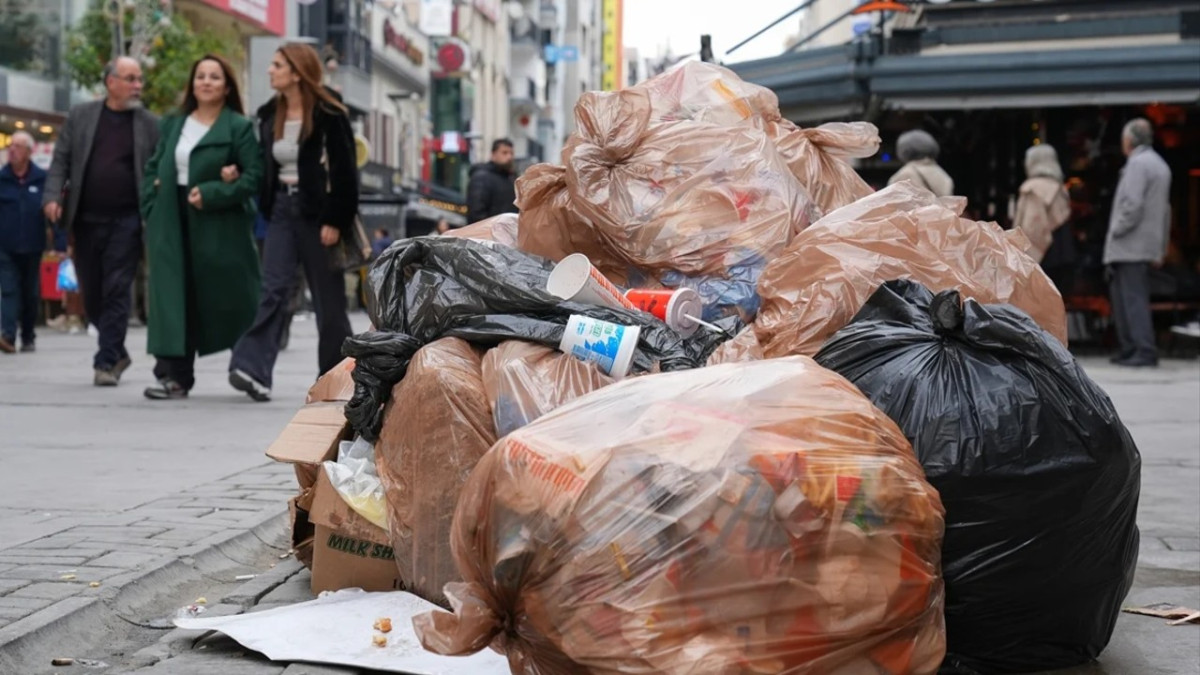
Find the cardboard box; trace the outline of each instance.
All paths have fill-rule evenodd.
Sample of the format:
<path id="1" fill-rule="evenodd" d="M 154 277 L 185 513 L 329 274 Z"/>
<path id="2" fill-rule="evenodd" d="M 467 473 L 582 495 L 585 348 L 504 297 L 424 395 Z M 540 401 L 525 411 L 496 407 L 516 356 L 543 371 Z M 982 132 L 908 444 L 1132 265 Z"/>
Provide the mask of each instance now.
<path id="1" fill-rule="evenodd" d="M 323 402 L 307 405 L 299 410 L 266 452 L 272 459 L 293 464 L 301 492 L 289 502 L 289 511 L 292 528 L 292 547 L 298 560 L 310 568 L 312 564 L 312 549 L 315 530 L 308 517 L 313 497 L 312 493 L 322 461 L 336 459 L 339 445 L 342 440 L 349 440 L 351 432 L 341 403 Z"/>
<path id="2" fill-rule="evenodd" d="M 353 510 L 340 496 L 330 481 L 327 472 L 321 469 L 312 492 L 312 503 L 307 519 L 316 526 L 313 544 L 311 589 L 315 595 L 322 591 L 356 587 L 369 591 L 408 590 L 398 571 L 388 532 L 376 526 Z"/>
<path id="3" fill-rule="evenodd" d="M 310 389 L 307 396 L 306 404 L 321 402 L 347 402 L 353 397 L 355 385 L 351 375 L 357 362 L 352 358 L 346 358 L 336 366 L 320 377 Z"/>

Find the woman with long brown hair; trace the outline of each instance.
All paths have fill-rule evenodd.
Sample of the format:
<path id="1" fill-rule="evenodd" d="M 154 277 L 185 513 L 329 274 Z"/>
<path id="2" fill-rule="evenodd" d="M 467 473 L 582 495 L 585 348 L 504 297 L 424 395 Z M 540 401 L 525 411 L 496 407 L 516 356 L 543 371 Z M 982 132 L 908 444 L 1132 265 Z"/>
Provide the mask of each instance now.
<path id="1" fill-rule="evenodd" d="M 358 206 L 358 184 L 353 135 L 346 109 L 335 92 L 322 85 L 322 67 L 317 52 L 307 45 L 291 43 L 278 48 L 267 71 L 276 96 L 258 110 L 260 146 L 267 166 L 258 208 L 269 223 L 263 251 L 264 272 L 260 304 L 253 324 L 233 349 L 229 377 L 230 385 L 257 401 L 269 401 L 273 370 L 282 334 L 289 318 L 288 305 L 296 279 L 295 268 L 301 264 L 312 296 L 319 334 L 318 363 L 322 374 L 340 362 L 342 342 L 352 334 L 346 308 L 344 275 L 331 265 L 330 249 L 351 231 Z"/>
<path id="2" fill-rule="evenodd" d="M 258 303 L 260 271 L 253 235 L 254 215 L 252 197 L 257 193 L 262 174 L 262 161 L 252 121 L 243 116 L 243 106 L 236 78 L 229 64 L 221 57 L 209 53 L 194 63 L 181 110 L 161 120 L 160 140 L 145 169 L 141 201 L 149 272 L 148 351 L 156 357 L 154 373 L 159 383 L 144 390 L 147 399 L 185 399 L 194 384 L 194 358 L 231 348 L 252 322 Z"/>

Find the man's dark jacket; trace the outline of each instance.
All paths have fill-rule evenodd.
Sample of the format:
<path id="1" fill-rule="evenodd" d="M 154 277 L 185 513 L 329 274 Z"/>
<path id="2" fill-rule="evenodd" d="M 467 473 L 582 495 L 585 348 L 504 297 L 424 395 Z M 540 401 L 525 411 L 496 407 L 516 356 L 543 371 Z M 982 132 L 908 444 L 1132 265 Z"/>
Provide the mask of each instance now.
<path id="1" fill-rule="evenodd" d="M 515 202 L 515 175 L 491 161 L 472 168 L 468 191 L 468 222 L 473 223 L 500 214 L 518 212 Z"/>

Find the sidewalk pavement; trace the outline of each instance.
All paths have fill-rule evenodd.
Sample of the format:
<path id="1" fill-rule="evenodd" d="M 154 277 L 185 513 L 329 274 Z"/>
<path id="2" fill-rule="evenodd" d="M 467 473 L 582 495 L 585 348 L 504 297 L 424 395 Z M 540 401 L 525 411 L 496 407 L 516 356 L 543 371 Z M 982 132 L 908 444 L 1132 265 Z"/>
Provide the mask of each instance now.
<path id="1" fill-rule="evenodd" d="M 18 673 L 23 657 L 42 654 L 63 639 L 62 625 L 73 620 L 80 631 L 89 624 L 80 618 L 100 620 L 116 605 L 165 591 L 209 572 L 205 567 L 232 563 L 221 551 L 281 545 L 287 499 L 296 492 L 292 468 L 268 460 L 263 453 L 300 406 L 316 374 L 315 322 L 300 320 L 293 325 L 290 348 L 279 355 L 273 401 L 257 404 L 226 383 L 228 352 L 198 360 L 196 389 L 187 401 L 147 401 L 141 393 L 152 381 L 153 358 L 145 354 L 145 329 L 131 329 L 127 343 L 134 360 L 118 388 L 97 388 L 91 385 L 94 338 L 41 330 L 36 353 L 0 356 L 0 502 L 0 673 Z M 364 316 L 355 316 L 355 325 L 367 323 Z"/>
<path id="2" fill-rule="evenodd" d="M 1143 457 L 1142 493 L 1139 514 L 1142 542 L 1135 584 L 1125 604 L 1135 605 L 1168 602 L 1200 609 L 1200 454 L 1200 365 L 1193 361 L 1168 361 L 1156 370 L 1125 370 L 1108 365 L 1103 359 L 1083 359 L 1089 374 L 1107 390 L 1137 441 Z M 116 654 L 97 648 L 72 656 L 89 656 L 109 663 L 112 670 L 81 667 L 58 668 L 44 667 L 29 674 L 133 673 L 137 675 L 202 675 L 212 673 L 235 675 L 353 675 L 357 669 L 271 662 L 221 635 L 174 630 L 136 651 Z M 1158 618 L 1121 614 L 1111 643 L 1098 662 L 1056 673 L 1060 675 L 1200 674 L 1200 625 L 1171 627 Z M 209 606 L 206 615 L 252 611 L 309 600 L 309 573 L 290 560 L 272 567 L 260 562 L 258 577 L 236 590 L 218 595 L 220 602 Z M 292 476 L 275 476 L 273 467 L 253 468 L 254 482 L 218 481 L 179 496 L 175 508 L 196 508 L 194 500 L 218 498 L 222 506 L 238 512 L 239 521 L 222 522 L 231 537 L 258 518 L 270 519 L 269 507 L 237 509 L 226 505 L 264 504 L 280 492 L 276 479 L 290 487 Z M 195 596 L 191 589 L 178 592 L 161 605 L 173 607 L 189 604 Z M 90 560 L 73 566 L 81 577 L 103 567 Z M 129 524 L 135 534 L 149 533 L 157 526 L 136 521 Z M 200 556 L 199 546 L 220 540 L 215 536 L 177 554 Z M 4 629 L 0 629 L 0 672 L 11 672 L 4 667 Z M 278 547 L 283 540 L 277 531 L 261 538 Z M 139 537 L 146 540 L 168 536 L 169 529 Z M 96 589 L 84 589 L 74 602 L 85 601 Z M 109 576 L 103 583 L 115 584 L 123 577 Z M 16 593 L 0 590 L 0 602 Z M 58 587 L 63 580 L 38 582 Z M 234 496 L 219 494 L 229 488 Z M 259 558 L 279 561 L 275 555 Z"/>

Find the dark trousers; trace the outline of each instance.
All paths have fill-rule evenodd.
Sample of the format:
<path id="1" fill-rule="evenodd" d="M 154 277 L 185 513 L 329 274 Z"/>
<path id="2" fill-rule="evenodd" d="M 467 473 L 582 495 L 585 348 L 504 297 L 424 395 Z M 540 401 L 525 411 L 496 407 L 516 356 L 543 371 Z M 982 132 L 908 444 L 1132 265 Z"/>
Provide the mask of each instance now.
<path id="1" fill-rule="evenodd" d="M 1119 348 L 1119 357 L 1143 360 L 1156 360 L 1157 355 L 1150 304 L 1149 273 L 1149 263 L 1143 262 L 1111 263 L 1110 295 Z"/>
<path id="2" fill-rule="evenodd" d="M 342 273 L 331 269 L 328 250 L 320 243 L 320 226 L 300 212 L 300 198 L 280 192 L 276 197 L 263 251 L 263 282 L 259 308 L 253 325 L 234 347 L 229 369 L 240 369 L 267 387 L 271 387 L 273 370 L 280 346 L 280 340 L 291 315 L 289 304 L 296 285 L 296 267 L 301 264 L 312 296 L 319 336 L 318 355 L 319 372 L 323 374 L 340 363 L 342 343 L 351 335 L 351 326 L 346 312 L 345 281 Z"/>
<path id="3" fill-rule="evenodd" d="M 34 328 L 38 314 L 38 304 L 40 300 L 40 269 L 41 253 L 13 253 L 0 250 L 0 335 L 12 342 L 16 340 L 19 323 L 21 341 L 25 344 L 33 344 L 35 337 Z"/>
<path id="4" fill-rule="evenodd" d="M 195 384 L 194 368 L 196 355 L 194 339 L 196 308 L 195 284 L 190 251 L 189 223 L 187 201 L 188 188 L 179 185 L 177 201 L 179 208 L 178 220 L 180 224 L 183 254 L 185 293 L 185 355 L 176 357 L 157 356 L 153 374 L 159 380 L 172 380 L 180 385 L 186 390 L 191 390 Z"/>
<path id="5" fill-rule="evenodd" d="M 142 228 L 139 214 L 131 214 L 123 217 L 103 218 L 81 215 L 74 226 L 75 242 L 75 267 L 89 322 L 96 326 L 99 333 L 98 350 L 94 358 L 94 368 L 108 371 L 121 360 L 130 358 L 124 344 L 131 310 L 132 286 L 142 251 Z"/>

